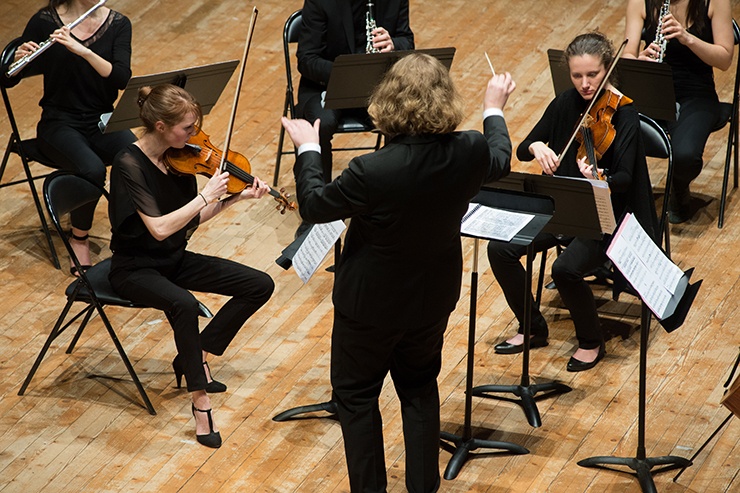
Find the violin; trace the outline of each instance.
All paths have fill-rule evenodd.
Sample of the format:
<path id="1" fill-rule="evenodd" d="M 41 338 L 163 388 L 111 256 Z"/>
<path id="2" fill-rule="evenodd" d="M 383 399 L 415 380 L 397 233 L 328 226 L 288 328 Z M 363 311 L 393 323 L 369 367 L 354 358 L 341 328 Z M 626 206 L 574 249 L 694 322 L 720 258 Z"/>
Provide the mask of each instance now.
<path id="1" fill-rule="evenodd" d="M 613 141 L 616 133 L 610 119 L 618 107 L 632 101 L 625 96 L 618 96 L 608 90 L 597 101 L 596 97 L 592 98 L 586 110 L 577 124 L 573 133 L 558 158 L 558 162 L 562 160 L 574 140 L 578 139 L 584 149 L 582 155 L 579 148 L 578 157 L 589 156 L 589 162 L 593 167 L 594 178 L 600 179 L 597 170 L 597 157 L 601 158 Z M 601 94 L 607 83 L 628 41 L 626 38 L 620 46 L 597 89 L 595 95 Z M 600 103 L 606 94 L 612 94 L 616 99 L 616 103 L 611 103 L 615 107 L 607 109 L 610 100 Z M 590 129 L 593 124 L 599 132 L 598 136 Z M 603 152 L 596 155 L 597 142 L 599 147 Z M 593 156 L 588 155 L 589 147 L 593 148 Z M 590 124 L 586 124 L 587 120 L 591 120 Z M 603 118 L 603 123 L 597 123 Z M 589 133 L 593 138 L 589 137 Z"/>
<path id="2" fill-rule="evenodd" d="M 591 108 L 585 119 L 583 119 L 576 138 L 579 143 L 576 159 L 581 160 L 585 155 L 589 164 L 593 166 L 592 171 L 594 179 L 606 180 L 604 176 L 597 169 L 597 164 L 612 144 L 616 136 L 616 131 L 611 121 L 618 108 L 633 101 L 626 96 L 606 90 Z"/>
<path id="3" fill-rule="evenodd" d="M 228 150 L 226 157 L 221 150 L 210 143 L 209 136 L 202 129 L 198 129 L 197 134 L 191 137 L 183 149 L 169 148 L 164 155 L 164 163 L 170 171 L 183 175 L 193 175 L 200 174 L 210 177 L 224 164 L 222 170 L 229 173 L 229 179 L 227 185 L 227 193 L 234 194 L 242 192 L 247 186 L 254 184 L 254 177 L 250 174 L 251 166 L 247 158 L 243 155 L 233 150 Z M 275 208 L 284 214 L 286 209 L 292 211 L 297 208 L 296 203 L 289 200 L 289 195 L 284 193 L 284 188 L 279 191 L 270 188 L 269 194 L 280 204 Z"/>

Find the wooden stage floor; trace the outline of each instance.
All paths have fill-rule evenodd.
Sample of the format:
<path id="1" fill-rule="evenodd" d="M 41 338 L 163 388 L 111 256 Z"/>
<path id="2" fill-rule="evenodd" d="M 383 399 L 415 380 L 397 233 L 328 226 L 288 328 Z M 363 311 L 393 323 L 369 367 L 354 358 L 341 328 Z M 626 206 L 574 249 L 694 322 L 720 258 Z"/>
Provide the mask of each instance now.
<path id="1" fill-rule="evenodd" d="M 348 492 L 340 427 L 333 420 L 319 419 L 277 423 L 270 418 L 286 408 L 328 400 L 332 274 L 321 270 L 306 284 L 274 263 L 300 223 L 298 214 L 279 215 L 268 200 L 239 205 L 198 230 L 190 246 L 195 250 L 231 258 L 269 272 L 278 286 L 270 302 L 250 320 L 225 355 L 210 362 L 216 376 L 230 386 L 228 392 L 212 397 L 225 445 L 216 452 L 196 444 L 187 393 L 176 389 L 170 363 L 175 348 L 166 319 L 155 310 L 108 309 L 111 320 L 159 414 L 148 415 L 99 320 L 94 320 L 71 356 L 63 350 L 71 334 L 56 342 L 24 397 L 16 394 L 62 306 L 69 273 L 52 267 L 27 186 L 14 186 L 0 194 L 0 492 Z M 532 451 L 526 455 L 480 455 L 465 464 L 457 479 L 442 482 L 441 492 L 640 492 L 636 479 L 625 474 L 579 467 L 577 461 L 595 455 L 635 456 L 637 443 L 638 305 L 628 294 L 615 303 L 606 289 L 594 286 L 605 326 L 617 335 L 607 342 L 607 356 L 594 370 L 574 375 L 564 370 L 576 343 L 571 322 L 555 291 L 544 291 L 543 310 L 551 328 L 551 346 L 532 352 L 531 371 L 537 381 L 557 380 L 574 388 L 572 392 L 539 402 L 542 427 L 530 427 L 516 403 L 474 398 L 472 420 L 475 437 L 514 442 Z M 646 455 L 689 457 L 729 413 L 719 403 L 725 381 L 740 346 L 738 326 L 740 208 L 737 189 L 729 197 L 725 228 L 716 225 L 727 132 L 713 134 L 705 151 L 705 168 L 692 190 L 708 203 L 691 222 L 671 227 L 673 258 L 681 268 L 696 267 L 694 278 L 705 280 L 684 326 L 670 335 L 653 323 L 649 344 Z M 546 54 L 547 48 L 562 48 L 578 33 L 597 27 L 617 41 L 624 33 L 624 2 L 543 0 L 409 1 L 418 47 L 457 47 L 452 73 L 467 102 L 467 118 L 461 127 L 481 129 L 482 92 L 490 72 L 483 53 L 489 53 L 497 71 L 511 71 L 518 86 L 505 111 L 514 146 L 527 134 L 553 95 Z M 241 57 L 251 5 L 233 0 L 179 1 L 110 0 L 109 5 L 130 17 L 134 25 L 133 70 L 137 76 Z M 266 0 L 257 5 L 260 10 L 231 147 L 249 158 L 254 174 L 272 180 L 285 84 L 281 40 L 283 21 L 303 3 L 299 0 Z M 494 355 L 493 346 L 517 327 L 481 251 L 474 383 L 516 384 L 521 373 L 521 356 Z M 456 434 L 462 430 L 473 241 L 464 239 L 465 272 L 460 303 L 450 319 L 440 378 L 442 429 Z M 672 472 L 654 475 L 659 492 L 740 492 L 740 421 L 734 419 L 675 484 Z M 405 491 L 400 411 L 391 383 L 381 393 L 390 492 Z M 32 136 L 39 113 L 40 80 L 28 80 L 10 92 L 23 135 Z M 16 37 L 43 0 L 4 0 L 0 5 L 0 43 Z M 223 141 L 235 85 L 232 80 L 204 126 L 217 146 Z M 100 209 L 92 236 L 97 258 L 106 256 L 109 233 L 106 211 Z M 735 64 L 730 71 L 715 74 L 720 98 L 730 102 Z M 657 191 L 664 187 L 665 163 L 651 161 L 651 177 Z M 292 160 L 287 158 L 279 182 L 293 192 Z M 0 142 L 7 142 L 10 127 L 3 111 L 0 117 Z M 12 158 L 5 181 L 21 175 L 18 159 Z M 336 154 L 335 173 L 347 164 L 351 153 Z M 202 297 L 213 310 L 221 306 L 221 298 Z M 536 172 L 532 166 L 514 161 L 514 170 Z M 343 137 L 341 143 L 363 142 L 368 136 Z M 440 468 L 446 467 L 451 454 L 440 451 Z M 740 18 L 740 1 L 732 0 L 734 16 Z"/>

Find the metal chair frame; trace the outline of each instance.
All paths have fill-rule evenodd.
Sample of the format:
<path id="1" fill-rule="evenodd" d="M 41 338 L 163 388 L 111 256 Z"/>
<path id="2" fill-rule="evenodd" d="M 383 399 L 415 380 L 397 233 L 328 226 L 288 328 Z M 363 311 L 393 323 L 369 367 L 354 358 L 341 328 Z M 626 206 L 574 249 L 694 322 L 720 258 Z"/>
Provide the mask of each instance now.
<path id="1" fill-rule="evenodd" d="M 45 203 L 52 223 L 56 229 L 79 274 L 78 278 L 67 287 L 65 292 L 67 301 L 20 389 L 18 395 L 24 394 L 54 340 L 82 316 L 82 320 L 66 351 L 67 355 L 72 352 L 93 315 L 97 313 L 102 321 L 142 399 L 149 414 L 156 415 L 154 408 L 105 312 L 104 306 L 114 306 L 134 308 L 147 308 L 118 295 L 113 289 L 108 280 L 110 269 L 110 259 L 103 260 L 87 270 L 83 269 L 64 231 L 61 220 L 64 215 L 84 204 L 96 199 L 101 193 L 107 200 L 109 195 L 105 189 L 81 176 L 65 171 L 57 171 L 46 177 L 43 188 Z M 85 303 L 84 307 L 65 322 L 72 306 L 76 302 Z M 200 315 L 210 318 L 212 313 L 201 302 L 200 307 Z"/>
<path id="2" fill-rule="evenodd" d="M 30 170 L 30 163 L 36 162 L 53 169 L 59 168 L 55 163 L 43 155 L 39 149 L 35 138 L 25 140 L 21 138 L 19 130 L 12 108 L 8 92 L 9 87 L 4 84 L 0 84 L 0 90 L 11 127 L 11 132 L 0 167 L 0 181 L 3 177 L 11 154 L 16 154 L 20 159 L 25 174 L 25 178 L 1 184 L 0 189 L 24 183 L 28 184 L 40 222 L 48 244 L 53 265 L 59 270 L 60 265 L 47 222 L 35 185 L 34 180 L 47 177 L 49 173 L 35 177 Z M 11 63 L 16 49 L 22 42 L 22 38 L 16 38 L 7 44 L 0 55 L 0 67 L 6 67 Z"/>
<path id="3" fill-rule="evenodd" d="M 282 115 L 296 118 L 295 101 L 291 60 L 291 53 L 290 44 L 297 43 L 302 26 L 302 10 L 297 10 L 291 14 L 284 25 L 283 38 L 284 59 L 286 72 L 286 91 Z M 339 125 L 335 134 L 351 133 L 372 132 L 375 128 L 352 116 L 348 116 L 340 119 Z M 279 135 L 279 140 L 273 180 L 273 187 L 277 187 L 282 156 L 296 153 L 295 147 L 292 151 L 284 151 L 285 130 L 281 125 Z M 383 135 L 378 134 L 375 146 L 347 147 L 334 148 L 333 151 L 379 150 Z"/>

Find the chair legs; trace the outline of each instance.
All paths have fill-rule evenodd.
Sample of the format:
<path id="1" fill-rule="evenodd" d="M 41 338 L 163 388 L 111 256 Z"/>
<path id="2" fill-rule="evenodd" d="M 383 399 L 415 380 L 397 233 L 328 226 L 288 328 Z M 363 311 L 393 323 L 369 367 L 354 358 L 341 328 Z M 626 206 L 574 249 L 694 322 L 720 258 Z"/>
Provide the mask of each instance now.
<path id="1" fill-rule="evenodd" d="M 18 393 L 19 396 L 23 396 L 31 381 L 54 340 L 71 324 L 81 316 L 85 316 L 66 352 L 71 353 L 82 332 L 94 311 L 97 311 L 124 364 L 134 383 L 148 412 L 152 415 L 156 415 L 156 412 L 148 396 L 122 346 L 105 313 L 101 306 L 94 304 L 89 305 L 64 325 L 62 325 L 71 308 L 73 301 L 68 301 L 53 328 L 22 385 Z"/>
<path id="2" fill-rule="evenodd" d="M 730 126 L 725 161 L 723 180 L 718 221 L 718 228 L 722 228 L 724 224 L 724 217 L 726 206 L 731 160 L 733 163 L 734 178 L 733 182 L 734 188 L 738 188 L 738 131 L 737 116 L 738 109 L 736 104 L 733 109 L 733 113 L 730 120 Z"/>
<path id="3" fill-rule="evenodd" d="M 22 180 L 18 180 L 0 185 L 1 188 L 27 182 L 29 186 L 31 193 L 41 224 L 45 236 L 49 247 L 52 262 L 55 268 L 59 269 L 61 268 L 48 225 L 34 182 L 35 177 L 31 173 L 27 160 L 24 155 L 19 154 L 26 178 Z M 20 145 L 11 134 L 0 168 L 0 181 L 4 175 L 11 151 L 14 145 Z"/>

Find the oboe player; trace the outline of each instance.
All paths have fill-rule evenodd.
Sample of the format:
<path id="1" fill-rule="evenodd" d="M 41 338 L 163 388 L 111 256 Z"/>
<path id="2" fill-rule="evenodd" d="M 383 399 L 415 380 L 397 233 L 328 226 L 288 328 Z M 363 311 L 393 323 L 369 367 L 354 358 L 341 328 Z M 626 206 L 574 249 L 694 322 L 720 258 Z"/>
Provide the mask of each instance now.
<path id="1" fill-rule="evenodd" d="M 14 60 L 18 60 L 38 49 L 40 43 L 53 38 L 55 43 L 10 79 L 6 75 L 8 67 L 2 67 L 2 84 L 15 85 L 23 76 L 43 74 L 42 115 L 36 129 L 40 149 L 50 159 L 63 168 L 83 175 L 102 186 L 106 176 L 106 163 L 110 163 L 117 152 L 135 141 L 135 137 L 130 130 L 103 134 L 97 126 L 101 114 L 111 112 L 119 91 L 125 88 L 131 76 L 130 62 L 132 25 L 127 17 L 102 5 L 96 9 L 71 30 L 65 26 L 77 20 L 96 4 L 98 0 L 51 0 L 48 6 L 38 11 L 29 21 L 22 35 L 24 42 L 16 51 Z M 94 203 L 71 213 L 71 244 L 83 267 L 91 265 L 88 235 L 92 223 L 95 207 Z M 70 273 L 77 274 L 73 265 Z"/>
<path id="2" fill-rule="evenodd" d="M 732 63 L 733 49 L 732 9 L 729 0 L 701 0 L 669 1 L 668 15 L 658 18 L 663 0 L 628 0 L 626 12 L 625 35 L 629 40 L 623 57 L 655 61 L 660 58 L 672 68 L 674 87 L 678 109 L 676 121 L 667 124 L 667 130 L 671 138 L 674 168 L 669 205 L 669 219 L 671 223 L 681 223 L 690 220 L 695 212 L 691 202 L 690 183 L 701 173 L 704 147 L 720 116 L 720 104 L 715 87 L 713 69 L 727 70 Z M 666 44 L 665 54 L 657 52 L 659 48 L 653 41 L 659 36 L 658 25 Z M 646 32 L 646 46 L 640 51 L 641 32 Z"/>
<path id="3" fill-rule="evenodd" d="M 298 92 L 297 114 L 311 123 L 320 118 L 321 124 L 320 130 L 323 178 L 328 183 L 332 178 L 332 151 L 331 142 L 340 118 L 344 112 L 353 112 L 361 118 L 368 118 L 366 109 L 332 110 L 324 108 L 323 97 L 330 75 L 334 59 L 341 54 L 365 53 L 368 42 L 368 25 L 370 18 L 374 19 L 376 28 L 369 33 L 372 37 L 372 46 L 381 52 L 414 49 L 414 37 L 409 25 L 409 9 L 408 0 L 388 0 L 376 5 L 366 0 L 305 0 L 302 12 L 303 27 L 300 34 L 297 51 L 298 69 L 301 74 Z"/>

